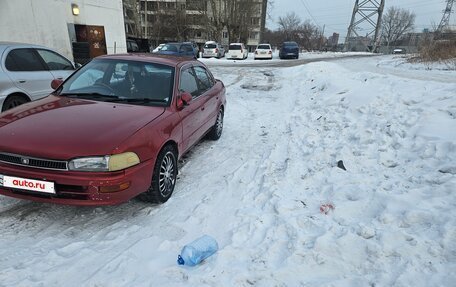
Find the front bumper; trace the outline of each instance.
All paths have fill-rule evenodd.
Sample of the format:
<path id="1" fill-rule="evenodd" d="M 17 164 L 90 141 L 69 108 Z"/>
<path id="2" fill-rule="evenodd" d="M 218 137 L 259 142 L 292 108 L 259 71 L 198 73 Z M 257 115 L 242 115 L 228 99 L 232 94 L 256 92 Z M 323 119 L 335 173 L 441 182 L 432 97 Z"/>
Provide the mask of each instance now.
<path id="1" fill-rule="evenodd" d="M 123 171 L 113 172 L 96 172 L 52 171 L 11 165 L 0 163 L 0 174 L 3 175 L 50 182 L 54 182 L 55 186 L 55 194 L 49 194 L 26 190 L 9 188 L 0 185 L 0 194 L 16 198 L 42 202 L 71 205 L 91 206 L 108 205 L 115 205 L 125 202 L 141 193 L 145 191 L 150 187 L 154 162 L 153 160 L 149 160 Z M 117 186 L 129 182 L 129 187 L 121 191 L 105 193 L 100 191 L 101 187 L 110 187 Z"/>

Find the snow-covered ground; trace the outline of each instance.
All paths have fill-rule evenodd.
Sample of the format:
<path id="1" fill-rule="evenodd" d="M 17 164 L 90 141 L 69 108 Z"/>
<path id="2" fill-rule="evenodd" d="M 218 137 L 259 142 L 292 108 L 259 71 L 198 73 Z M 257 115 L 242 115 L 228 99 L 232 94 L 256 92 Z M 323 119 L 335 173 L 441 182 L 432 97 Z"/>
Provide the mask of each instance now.
<path id="1" fill-rule="evenodd" d="M 174 196 L 165 205 L 153 206 L 135 200 L 116 207 L 82 208 L 33 203 L 0 197 L 0 286 L 454 286 L 456 279 L 456 126 L 456 72 L 424 71 L 385 65 L 390 56 L 313 63 L 291 68 L 212 67 L 214 74 L 226 83 L 228 102 L 223 136 L 218 142 L 204 141 L 185 157 Z M 202 264 L 193 268 L 177 266 L 176 260 L 182 246 L 205 233 L 217 239 L 221 250 Z M 341 160 L 347 171 L 336 166 Z M 335 207 L 326 209 L 320 210 L 323 205 Z"/>

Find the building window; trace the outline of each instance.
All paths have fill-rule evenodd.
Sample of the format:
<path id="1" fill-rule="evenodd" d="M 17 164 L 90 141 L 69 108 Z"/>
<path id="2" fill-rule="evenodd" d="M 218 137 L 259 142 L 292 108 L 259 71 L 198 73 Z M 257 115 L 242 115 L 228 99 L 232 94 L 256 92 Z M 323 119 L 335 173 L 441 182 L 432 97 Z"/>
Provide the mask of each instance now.
<path id="1" fill-rule="evenodd" d="M 252 39 L 256 39 L 254 40 L 259 39 L 259 32 L 250 32 L 249 38 Z"/>
<path id="2" fill-rule="evenodd" d="M 222 32 L 222 38 L 227 39 L 228 37 L 228 32 Z"/>
<path id="3" fill-rule="evenodd" d="M 254 25 L 259 25 L 260 21 L 260 18 L 256 17 L 252 17 L 251 20 L 251 24 Z"/>

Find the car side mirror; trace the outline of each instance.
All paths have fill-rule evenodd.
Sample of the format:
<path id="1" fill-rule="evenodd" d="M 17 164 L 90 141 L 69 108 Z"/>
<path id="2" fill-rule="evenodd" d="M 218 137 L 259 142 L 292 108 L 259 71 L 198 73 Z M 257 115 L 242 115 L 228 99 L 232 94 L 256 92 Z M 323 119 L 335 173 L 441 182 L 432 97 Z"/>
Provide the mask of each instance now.
<path id="1" fill-rule="evenodd" d="M 193 98 L 191 94 L 187 92 L 183 92 L 181 95 L 181 98 L 184 104 L 185 105 L 189 105 L 189 104 L 192 100 Z"/>
<path id="2" fill-rule="evenodd" d="M 51 87 L 54 91 L 55 90 L 63 83 L 63 80 L 61 79 L 55 79 L 54 80 L 53 79 L 51 83 Z"/>
<path id="3" fill-rule="evenodd" d="M 180 95 L 178 102 L 178 109 L 182 109 L 189 104 L 192 100 L 192 95 L 190 93 L 186 92 L 182 92 Z"/>
<path id="4" fill-rule="evenodd" d="M 74 63 L 75 70 L 76 69 L 80 69 L 78 68 L 82 67 L 82 64 L 78 63 Z"/>

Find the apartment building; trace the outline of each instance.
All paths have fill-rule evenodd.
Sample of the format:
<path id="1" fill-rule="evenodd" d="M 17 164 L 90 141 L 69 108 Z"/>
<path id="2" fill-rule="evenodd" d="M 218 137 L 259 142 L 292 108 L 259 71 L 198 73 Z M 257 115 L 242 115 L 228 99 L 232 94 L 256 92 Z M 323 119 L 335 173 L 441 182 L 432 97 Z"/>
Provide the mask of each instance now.
<path id="1" fill-rule="evenodd" d="M 151 0 L 124 0 L 124 10 L 131 10 L 132 3 L 136 3 L 137 13 L 125 13 L 126 32 L 127 36 L 138 30 L 135 26 L 140 25 L 139 33 L 134 36 L 148 39 L 153 46 L 163 42 L 178 41 L 192 41 L 202 45 L 209 40 L 215 40 L 226 46 L 231 42 L 245 42 L 251 50 L 261 41 L 265 26 L 267 4 L 267 0 Z"/>

